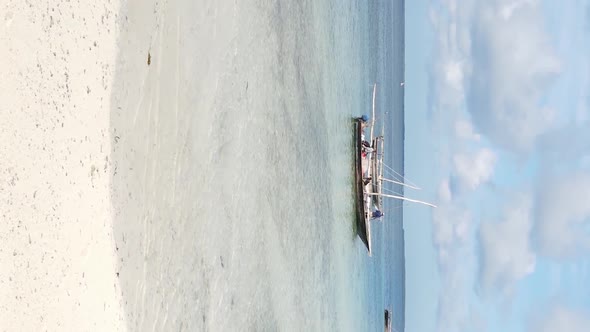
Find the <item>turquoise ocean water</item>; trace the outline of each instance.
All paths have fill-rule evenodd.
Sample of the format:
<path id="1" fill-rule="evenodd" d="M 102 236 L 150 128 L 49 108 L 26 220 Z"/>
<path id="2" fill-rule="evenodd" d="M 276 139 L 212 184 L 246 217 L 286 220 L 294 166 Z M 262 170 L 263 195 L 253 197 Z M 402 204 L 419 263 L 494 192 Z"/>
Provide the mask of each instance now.
<path id="1" fill-rule="evenodd" d="M 403 165 L 403 88 L 403 1 L 354 2 L 350 1 L 242 1 L 238 2 L 171 0 L 167 2 L 128 2 L 119 14 L 121 25 L 114 94 L 111 102 L 112 163 L 114 167 L 112 201 L 115 213 L 115 243 L 119 256 L 120 286 L 129 327 L 133 330 L 378 331 L 383 327 L 383 309 L 392 309 L 396 330 L 404 330 L 404 255 L 401 204 L 394 202 L 387 203 L 385 222 L 373 225 L 373 254 L 370 258 L 355 232 L 352 187 L 352 117 L 370 112 L 372 83 L 378 82 L 378 120 L 384 120 L 387 139 L 387 164 L 401 173 Z"/>

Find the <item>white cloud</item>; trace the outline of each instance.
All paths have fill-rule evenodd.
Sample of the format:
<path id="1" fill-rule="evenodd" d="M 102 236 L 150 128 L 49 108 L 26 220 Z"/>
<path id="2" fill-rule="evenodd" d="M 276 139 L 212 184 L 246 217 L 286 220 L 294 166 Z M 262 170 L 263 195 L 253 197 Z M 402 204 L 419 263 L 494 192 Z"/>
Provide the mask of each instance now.
<path id="1" fill-rule="evenodd" d="M 440 182 L 438 191 L 439 203 L 445 204 L 450 202 L 452 199 L 452 194 L 451 192 L 449 179 L 444 179 Z"/>
<path id="2" fill-rule="evenodd" d="M 501 290 L 504 294 L 513 290 L 517 281 L 534 272 L 536 256 L 533 252 L 530 237 L 535 210 L 530 197 L 520 197 L 507 211 L 500 223 L 486 224 L 477 233 L 469 208 L 463 205 L 472 195 L 478 195 L 478 189 L 492 178 L 498 158 L 491 148 L 481 148 L 483 139 L 495 149 L 496 145 L 515 152 L 530 151 L 541 137 L 553 128 L 554 110 L 543 105 L 542 97 L 561 70 L 561 65 L 543 27 L 543 17 L 536 0 L 441 0 L 432 2 L 429 14 L 433 28 L 435 41 L 429 73 L 430 77 L 428 101 L 434 126 L 447 135 L 439 151 L 439 165 L 452 179 L 443 179 L 438 188 L 439 208 L 433 211 L 433 240 L 438 253 L 438 261 L 441 279 L 441 293 L 439 297 L 438 330 L 447 332 L 462 331 L 473 325 L 472 301 L 476 282 L 488 290 Z M 481 240 L 481 256 L 476 255 L 476 243 Z"/>
<path id="3" fill-rule="evenodd" d="M 548 314 L 540 315 L 535 317 L 535 321 L 530 324 L 529 331 L 532 332 L 554 332 L 558 331 L 569 332 L 585 332 L 590 331 L 590 312 L 568 308 L 560 305 L 556 305 L 550 310 Z"/>
<path id="4" fill-rule="evenodd" d="M 523 195 L 511 198 L 511 203 L 505 211 L 503 218 L 500 222 L 485 222 L 480 225 L 480 237 L 482 253 L 480 283 L 484 292 L 499 291 L 504 295 L 511 295 L 514 291 L 516 282 L 535 271 L 536 255 L 533 253 L 530 238 L 532 226 L 532 203 L 530 197 Z"/>
<path id="5" fill-rule="evenodd" d="M 434 60 L 430 69 L 430 94 L 429 107 L 440 116 L 453 118 L 457 114 L 449 114 L 449 111 L 456 113 L 455 109 L 463 103 L 465 98 L 465 80 L 471 75 L 471 64 L 469 56 L 471 44 L 470 32 L 467 28 L 469 16 L 473 2 L 469 0 L 461 1 L 461 6 L 457 6 L 456 1 L 441 1 L 441 7 L 431 7 L 430 18 L 435 34 Z"/>
<path id="6" fill-rule="evenodd" d="M 476 262 L 474 242 L 474 235 L 471 214 L 465 209 L 457 205 L 453 198 L 449 186 L 449 179 L 444 179 L 439 186 L 439 202 L 441 206 L 433 211 L 433 240 L 438 252 L 437 260 L 441 274 L 441 288 L 438 306 L 438 330 L 447 332 L 458 331 L 472 323 L 472 317 L 468 298 L 470 291 L 469 285 L 474 285 Z"/>
<path id="7" fill-rule="evenodd" d="M 528 5 L 535 5 L 536 1 L 534 0 L 522 0 L 520 1 L 508 1 L 505 3 L 500 5 L 499 10 L 501 16 L 504 20 L 508 20 L 514 15 L 515 11 L 519 9 Z"/>
<path id="8" fill-rule="evenodd" d="M 457 207 L 451 202 L 450 202 L 434 210 L 433 214 L 434 236 L 434 244 L 443 252 L 445 252 L 457 245 L 464 243 L 471 223 L 471 216 L 467 210 Z"/>
<path id="9" fill-rule="evenodd" d="M 482 136 L 475 132 L 472 123 L 464 119 L 460 119 L 455 122 L 455 136 L 460 139 L 464 140 L 469 141 L 479 142 Z"/>
<path id="10" fill-rule="evenodd" d="M 429 108 L 440 118 L 457 119 L 465 106 L 478 130 L 493 142 L 513 151 L 527 151 L 532 148 L 537 138 L 552 127 L 556 112 L 548 107 L 541 106 L 541 98 L 561 71 L 561 64 L 543 26 L 543 17 L 537 1 L 519 0 L 499 0 L 477 1 L 464 0 L 459 7 L 455 1 L 443 1 L 432 6 L 430 15 L 435 35 L 435 44 L 430 72 Z"/>
<path id="11" fill-rule="evenodd" d="M 456 153 L 453 158 L 454 174 L 458 179 L 460 184 L 468 189 L 473 190 L 490 179 L 493 174 L 495 164 L 497 159 L 495 154 L 490 149 L 482 148 L 481 149 L 472 154 L 466 153 Z"/>
<path id="12" fill-rule="evenodd" d="M 478 2 L 479 6 L 474 11 L 471 28 L 472 42 L 471 54 L 473 65 L 473 72 L 468 82 L 470 89 L 467 95 L 467 105 L 476 126 L 495 143 L 514 151 L 526 151 L 532 148 L 538 136 L 549 130 L 555 117 L 554 110 L 540 105 L 542 95 L 560 72 L 560 63 L 546 33 L 543 29 L 543 16 L 536 1 L 520 1 L 497 0 Z"/>
<path id="13" fill-rule="evenodd" d="M 587 31 L 584 30 L 577 33 L 580 36 L 575 41 L 578 45 L 580 44 L 585 45 L 584 49 L 575 53 L 577 53 L 572 61 L 572 70 L 571 80 L 568 81 L 568 87 L 574 86 L 578 87 L 573 96 L 576 102 L 574 108 L 574 122 L 579 125 L 587 124 L 590 119 L 590 62 L 585 55 L 590 51 L 590 43 L 584 41 L 587 36 Z"/>
<path id="14" fill-rule="evenodd" d="M 590 174 L 579 172 L 560 178 L 556 178 L 540 182 L 537 189 L 537 197 L 535 210 L 537 222 L 535 229 L 535 235 L 542 253 L 553 258 L 570 258 L 588 254 L 590 250 L 590 234 L 588 230 L 590 223 L 590 205 L 588 201 L 590 194 Z"/>

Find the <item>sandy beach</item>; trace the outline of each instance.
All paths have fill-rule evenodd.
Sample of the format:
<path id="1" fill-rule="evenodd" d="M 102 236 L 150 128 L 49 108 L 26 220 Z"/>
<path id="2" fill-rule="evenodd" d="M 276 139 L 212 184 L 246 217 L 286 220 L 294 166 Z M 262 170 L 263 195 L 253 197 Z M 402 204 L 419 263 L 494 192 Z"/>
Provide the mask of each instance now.
<path id="1" fill-rule="evenodd" d="M 0 226 L 0 331 L 55 331 L 59 330 L 82 331 L 96 330 L 113 331 L 125 329 L 124 309 L 120 294 L 113 231 L 110 186 L 112 168 L 110 154 L 112 144 L 109 129 L 110 103 L 115 64 L 120 5 L 118 1 L 92 2 L 47 1 L 43 2 L 15 1 L 1 1 L 0 47 L 0 156 L 0 211 L 2 215 Z"/>

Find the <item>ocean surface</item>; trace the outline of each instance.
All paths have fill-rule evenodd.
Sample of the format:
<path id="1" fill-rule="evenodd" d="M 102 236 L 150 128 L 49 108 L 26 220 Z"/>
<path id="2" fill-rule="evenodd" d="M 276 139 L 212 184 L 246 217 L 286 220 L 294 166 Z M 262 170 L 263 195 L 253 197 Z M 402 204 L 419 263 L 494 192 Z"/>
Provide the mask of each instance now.
<path id="1" fill-rule="evenodd" d="M 204 1 L 172 0 L 165 2 L 128 1 L 118 17 L 123 27 L 119 39 L 114 95 L 111 101 L 112 172 L 115 242 L 119 259 L 119 280 L 129 326 L 132 330 L 189 331 L 381 331 L 386 307 L 392 310 L 396 330 L 404 331 L 404 251 L 401 203 L 387 201 L 385 222 L 372 224 L 373 254 L 371 258 L 356 233 L 353 205 L 352 117 L 371 112 L 372 83 L 377 82 L 377 120 L 385 124 L 387 164 L 401 173 L 403 169 L 403 127 L 404 17 L 403 1 Z"/>

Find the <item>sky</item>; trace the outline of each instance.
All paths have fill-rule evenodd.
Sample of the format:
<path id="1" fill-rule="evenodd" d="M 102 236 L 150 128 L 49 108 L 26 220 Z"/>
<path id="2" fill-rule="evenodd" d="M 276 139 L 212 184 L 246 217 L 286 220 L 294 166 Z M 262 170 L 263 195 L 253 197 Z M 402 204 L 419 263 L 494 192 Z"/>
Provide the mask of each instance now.
<path id="1" fill-rule="evenodd" d="M 575 332 L 590 331 L 590 171 L 590 0 L 406 0 L 406 71 L 405 75 L 406 149 L 405 176 L 425 189 L 411 196 L 438 203 L 437 210 L 405 204 L 404 225 L 406 232 L 406 332 L 438 331 Z"/>

